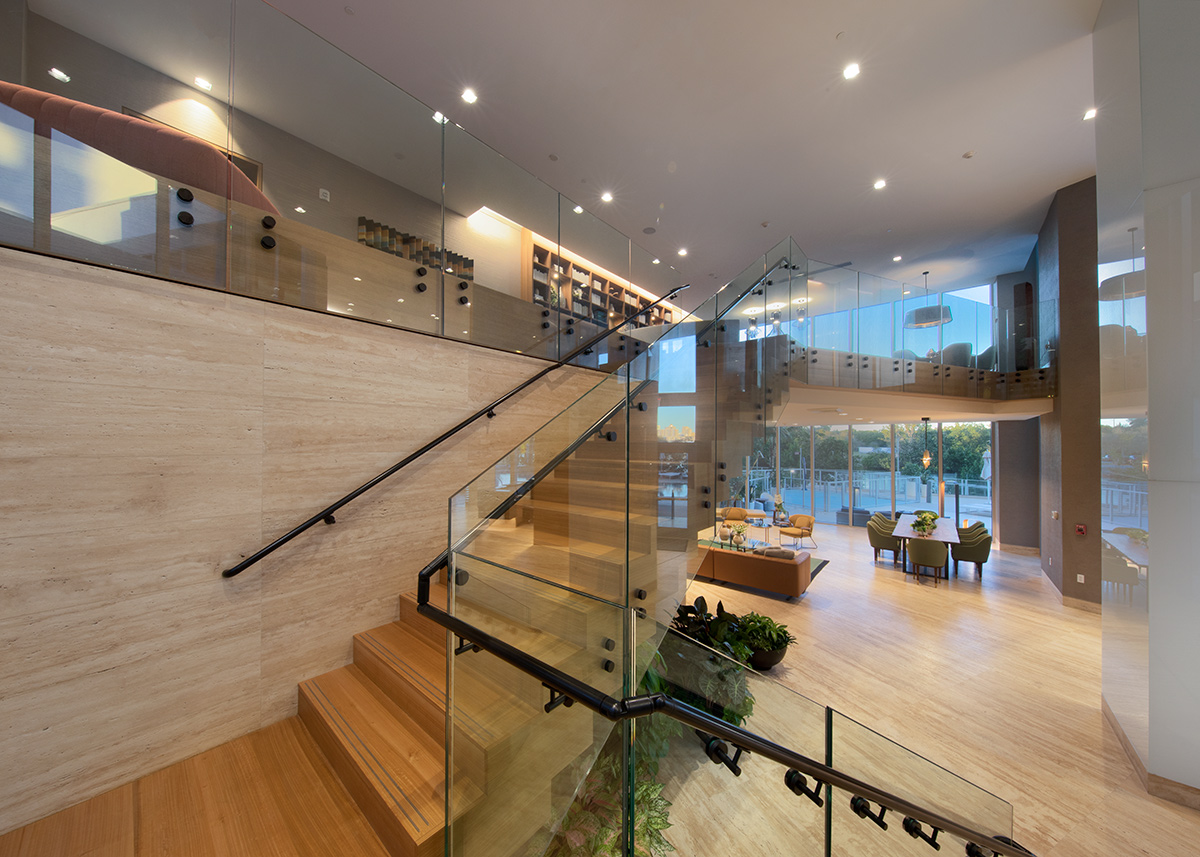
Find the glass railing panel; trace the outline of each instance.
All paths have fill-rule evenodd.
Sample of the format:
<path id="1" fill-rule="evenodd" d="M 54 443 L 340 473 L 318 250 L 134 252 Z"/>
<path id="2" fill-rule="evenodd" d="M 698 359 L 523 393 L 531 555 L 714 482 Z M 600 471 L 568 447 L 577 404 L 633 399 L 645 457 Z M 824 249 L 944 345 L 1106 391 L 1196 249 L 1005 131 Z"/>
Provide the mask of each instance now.
<path id="1" fill-rule="evenodd" d="M 602 594 L 620 600 L 624 590 L 615 576 L 624 559 L 616 555 L 624 546 L 623 523 L 608 519 L 606 533 L 621 531 L 619 539 L 606 546 L 584 545 L 580 537 L 586 527 L 563 509 L 582 489 L 586 478 L 605 483 L 604 493 L 595 495 L 605 507 L 603 518 L 624 517 L 624 464 L 626 433 L 623 410 L 628 391 L 626 380 L 611 374 L 508 453 L 490 465 L 450 499 L 450 543 L 497 561 L 526 554 L 548 568 L 547 574 L 570 575 L 573 558 L 580 564 L 575 573 L 584 574 L 589 561 L 608 570 Z M 571 457 L 580 463 L 565 462 L 541 482 L 539 490 L 531 491 L 495 521 L 487 517 L 568 449 L 572 443 L 582 439 L 580 448 Z"/>
<path id="2" fill-rule="evenodd" d="M 988 835 L 1013 837 L 1013 815 L 1010 803 L 835 711 L 831 713 L 830 730 L 832 752 L 830 764 L 840 772 L 957 823 Z M 931 853 L 929 843 L 904 831 L 904 815 L 885 813 L 886 830 L 856 812 L 851 803 L 852 795 L 832 789 L 831 854 L 847 856 L 874 853 L 920 856 Z M 942 832 L 937 840 L 945 853 L 965 853 L 965 842 Z M 879 804 L 872 803 L 869 812 L 879 814 Z M 929 824 L 922 826 L 926 835 L 933 835 Z"/>
<path id="3" fill-rule="evenodd" d="M 26 11 L 23 38 L 26 67 L 19 80 L 0 83 L 0 100 L 8 117 L 0 127 L 15 137 L 3 160 L 13 165 L 0 176 L 1 237 L 15 246 L 207 286 L 221 286 L 225 272 L 226 201 L 232 190 L 245 190 L 228 160 L 229 4 L 219 4 L 202 22 L 179 3 L 145 4 L 138 12 L 138 39 L 129 40 L 126 27 L 105 14 L 39 7 Z M 178 46 L 165 54 L 154 46 L 169 43 Z M 31 139 L 28 118 L 35 119 L 37 132 Z"/>
<path id="4" fill-rule="evenodd" d="M 34 119 L 4 103 L 0 103 L 0 156 L 0 243 L 15 247 L 30 248 L 34 247 L 35 201 L 34 197 L 35 177 L 35 146 Z"/>
<path id="5" fill-rule="evenodd" d="M 560 196 L 556 192 L 451 122 L 445 125 L 445 213 L 446 281 L 445 336 L 554 359 L 570 347 L 562 332 L 571 325 L 561 324 L 566 306 L 548 300 L 548 253 L 557 250 Z M 474 108 L 459 103 L 451 119 Z"/>
<path id="6" fill-rule="evenodd" d="M 634 763 L 635 786 L 650 806 L 634 807 L 635 817 L 649 818 L 649 808 L 664 813 L 671 827 L 657 832 L 650 829 L 638 830 L 639 842 L 647 847 L 661 835 L 681 853 L 710 854 L 747 853 L 748 831 L 753 831 L 751 850 L 760 853 L 787 844 L 786 853 L 824 855 L 825 811 L 790 791 L 784 783 L 785 769 L 764 758 L 744 753 L 736 759 L 740 776 L 708 755 L 710 737 L 661 714 L 635 720 Z M 736 661 L 672 630 L 655 629 L 649 620 L 637 622 L 640 691 L 663 694 L 822 762 L 825 757 L 825 709 Z M 737 826 L 710 823 L 716 812 L 712 796 L 720 794 L 720 817 L 737 817 Z M 647 657 L 646 641 L 661 640 L 658 650 Z M 732 758 L 736 751 L 725 745 L 726 756 Z"/>
<path id="7" fill-rule="evenodd" d="M 637 854 L 661 855 L 668 852 L 663 841 L 677 853 L 705 857 L 758 854 L 785 854 L 797 857 L 824 857 L 826 853 L 826 809 L 790 791 L 785 782 L 785 768 L 762 756 L 743 754 L 738 760 L 740 776 L 706 756 L 706 743 L 691 729 L 660 713 L 636 720 L 634 786 L 638 798 L 633 813 Z"/>
<path id="8" fill-rule="evenodd" d="M 902 362 L 897 345 L 898 340 L 893 309 L 894 303 L 902 298 L 903 285 L 897 281 L 864 273 L 859 275 L 859 306 L 856 322 L 857 356 L 859 360 L 859 387 L 865 389 L 903 386 Z"/>
<path id="9" fill-rule="evenodd" d="M 234 65 L 237 83 L 230 126 L 231 149 L 256 164 L 259 198 L 233 198 L 230 228 L 230 291 L 252 296 L 426 332 L 441 333 L 444 326 L 442 224 L 442 124 L 434 120 L 432 111 L 269 5 L 258 0 L 235 0 Z M 350 105 L 373 104 L 371 111 L 350 109 Z"/>
<path id="10" fill-rule="evenodd" d="M 487 653 L 467 651 L 451 659 L 447 753 L 449 830 L 448 853 L 460 857 L 505 857 L 520 853 L 542 853 L 557 835 L 572 836 L 574 824 L 569 809 L 580 787 L 617 789 L 609 798 L 615 826 L 621 828 L 623 801 L 619 785 L 589 781 L 591 772 L 613 778 L 612 755 L 599 762 L 597 757 L 617 726 L 582 706 L 560 704 L 547 711 L 551 693 L 535 678 Z M 550 585 L 501 566 L 457 553 L 452 558 L 452 578 L 458 581 L 447 596 L 450 613 L 523 652 L 615 698 L 622 698 L 626 683 L 624 612 L 620 607 L 566 588 Z"/>
<path id="11" fill-rule="evenodd" d="M 895 303 L 895 323 L 899 340 L 899 359 L 903 361 L 904 376 L 903 387 L 906 391 L 925 393 L 941 393 L 941 374 L 939 369 L 941 305 L 937 294 L 926 294 L 920 287 L 907 286 L 908 296 Z"/>

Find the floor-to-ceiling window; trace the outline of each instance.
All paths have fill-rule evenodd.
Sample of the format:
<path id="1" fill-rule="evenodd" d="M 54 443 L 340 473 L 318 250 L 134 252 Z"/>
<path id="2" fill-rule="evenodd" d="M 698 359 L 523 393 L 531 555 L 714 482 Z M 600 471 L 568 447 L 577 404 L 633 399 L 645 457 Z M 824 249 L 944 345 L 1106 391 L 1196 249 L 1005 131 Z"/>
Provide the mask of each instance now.
<path id="1" fill-rule="evenodd" d="M 839 514 L 848 515 L 850 495 L 848 458 L 849 430 L 847 426 L 817 426 L 813 429 L 813 489 L 815 496 L 815 515 L 817 520 L 826 523 L 837 523 Z"/>
<path id="2" fill-rule="evenodd" d="M 812 439 L 813 429 L 805 425 L 779 428 L 780 452 L 780 491 L 787 514 L 811 514 L 813 505 L 812 478 Z"/>
<path id="3" fill-rule="evenodd" d="M 865 526 L 867 519 L 876 512 L 882 512 L 890 516 L 892 511 L 892 425 L 857 425 L 852 428 L 853 516 L 849 522 L 857 526 Z"/>
<path id="4" fill-rule="evenodd" d="M 938 427 L 936 423 L 896 424 L 896 511 L 909 514 L 918 510 L 939 510 L 938 495 Z"/>
<path id="5" fill-rule="evenodd" d="M 991 424 L 983 422 L 947 423 L 942 425 L 942 471 L 945 484 L 945 516 L 955 520 L 959 526 L 979 520 L 992 530 Z"/>

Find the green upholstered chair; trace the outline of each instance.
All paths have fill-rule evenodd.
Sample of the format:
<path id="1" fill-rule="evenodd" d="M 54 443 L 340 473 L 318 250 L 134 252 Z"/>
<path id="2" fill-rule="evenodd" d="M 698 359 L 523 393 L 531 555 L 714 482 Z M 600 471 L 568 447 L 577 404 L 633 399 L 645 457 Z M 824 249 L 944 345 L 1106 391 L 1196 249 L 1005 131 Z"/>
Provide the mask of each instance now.
<path id="1" fill-rule="evenodd" d="M 816 519 L 811 515 L 803 514 L 789 515 L 789 526 L 780 527 L 781 544 L 784 536 L 790 537 L 800 544 L 805 537 L 813 541 L 813 548 L 818 547 L 812 534 Z"/>
<path id="2" fill-rule="evenodd" d="M 935 577 L 940 577 L 942 572 L 947 567 L 948 553 L 946 544 L 932 539 L 910 538 L 907 547 L 908 559 L 912 567 L 912 573 L 919 575 L 921 568 L 929 568 L 934 570 Z"/>
<path id="3" fill-rule="evenodd" d="M 958 572 L 958 561 L 964 561 L 976 563 L 978 573 L 982 576 L 982 567 L 989 559 L 992 537 L 985 529 L 975 531 L 960 531 L 960 543 L 951 545 L 951 552 L 954 562 L 955 577 Z"/>
<path id="4" fill-rule="evenodd" d="M 977 521 L 967 527 L 957 527 L 959 535 L 960 541 L 973 540 L 981 533 L 987 534 L 986 526 L 981 522 Z"/>
<path id="5" fill-rule="evenodd" d="M 896 522 L 891 516 L 881 512 L 876 512 L 870 517 L 869 521 L 873 521 L 882 526 L 888 529 L 889 532 L 895 528 Z"/>
<path id="6" fill-rule="evenodd" d="M 868 539 L 874 551 L 874 560 L 878 562 L 881 551 L 891 551 L 893 555 L 893 565 L 898 562 L 901 548 L 900 539 L 892 535 L 895 525 L 894 520 L 889 528 L 886 523 L 881 523 L 872 518 L 867 523 Z"/>

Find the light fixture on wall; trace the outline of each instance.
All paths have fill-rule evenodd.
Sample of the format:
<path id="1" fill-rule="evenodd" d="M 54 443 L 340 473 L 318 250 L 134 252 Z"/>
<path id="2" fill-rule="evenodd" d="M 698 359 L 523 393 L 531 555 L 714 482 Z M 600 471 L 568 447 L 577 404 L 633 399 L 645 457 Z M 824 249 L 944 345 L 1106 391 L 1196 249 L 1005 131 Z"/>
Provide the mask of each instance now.
<path id="1" fill-rule="evenodd" d="M 952 320 L 952 314 L 949 306 L 940 303 L 936 305 L 919 307 L 907 312 L 904 319 L 904 329 L 917 329 L 935 327 L 948 323 Z M 929 271 L 924 271 L 925 290 L 928 294 L 928 277 Z"/>
<path id="2" fill-rule="evenodd" d="M 923 417 L 924 429 L 924 450 L 921 459 L 924 468 L 928 469 L 932 461 L 932 456 L 928 447 L 928 439 L 929 417 Z"/>

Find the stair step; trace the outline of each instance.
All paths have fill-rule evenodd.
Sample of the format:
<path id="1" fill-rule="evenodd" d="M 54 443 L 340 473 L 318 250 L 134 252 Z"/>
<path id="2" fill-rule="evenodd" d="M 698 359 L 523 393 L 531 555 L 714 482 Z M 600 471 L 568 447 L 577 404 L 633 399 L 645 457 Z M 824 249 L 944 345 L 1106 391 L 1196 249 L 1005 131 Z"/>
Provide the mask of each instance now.
<path id="1" fill-rule="evenodd" d="M 351 664 L 300 684 L 299 711 L 302 719 L 391 854 L 406 857 L 434 857 L 442 853 L 445 821 L 444 755 L 442 747 L 432 742 L 422 727 L 383 692 L 357 667 Z M 482 789 L 456 772 L 454 814 L 459 814 L 480 798 Z"/>
<path id="2" fill-rule="evenodd" d="M 80 855 L 131 857 L 135 854 L 157 854 L 235 857 L 258 857 L 265 854 L 287 854 L 299 857 L 334 857 L 351 854 L 366 857 L 387 857 L 388 853 L 299 719 L 290 718 L 170 766 L 0 837 L 0 854 L 27 857 L 74 857 Z"/>

